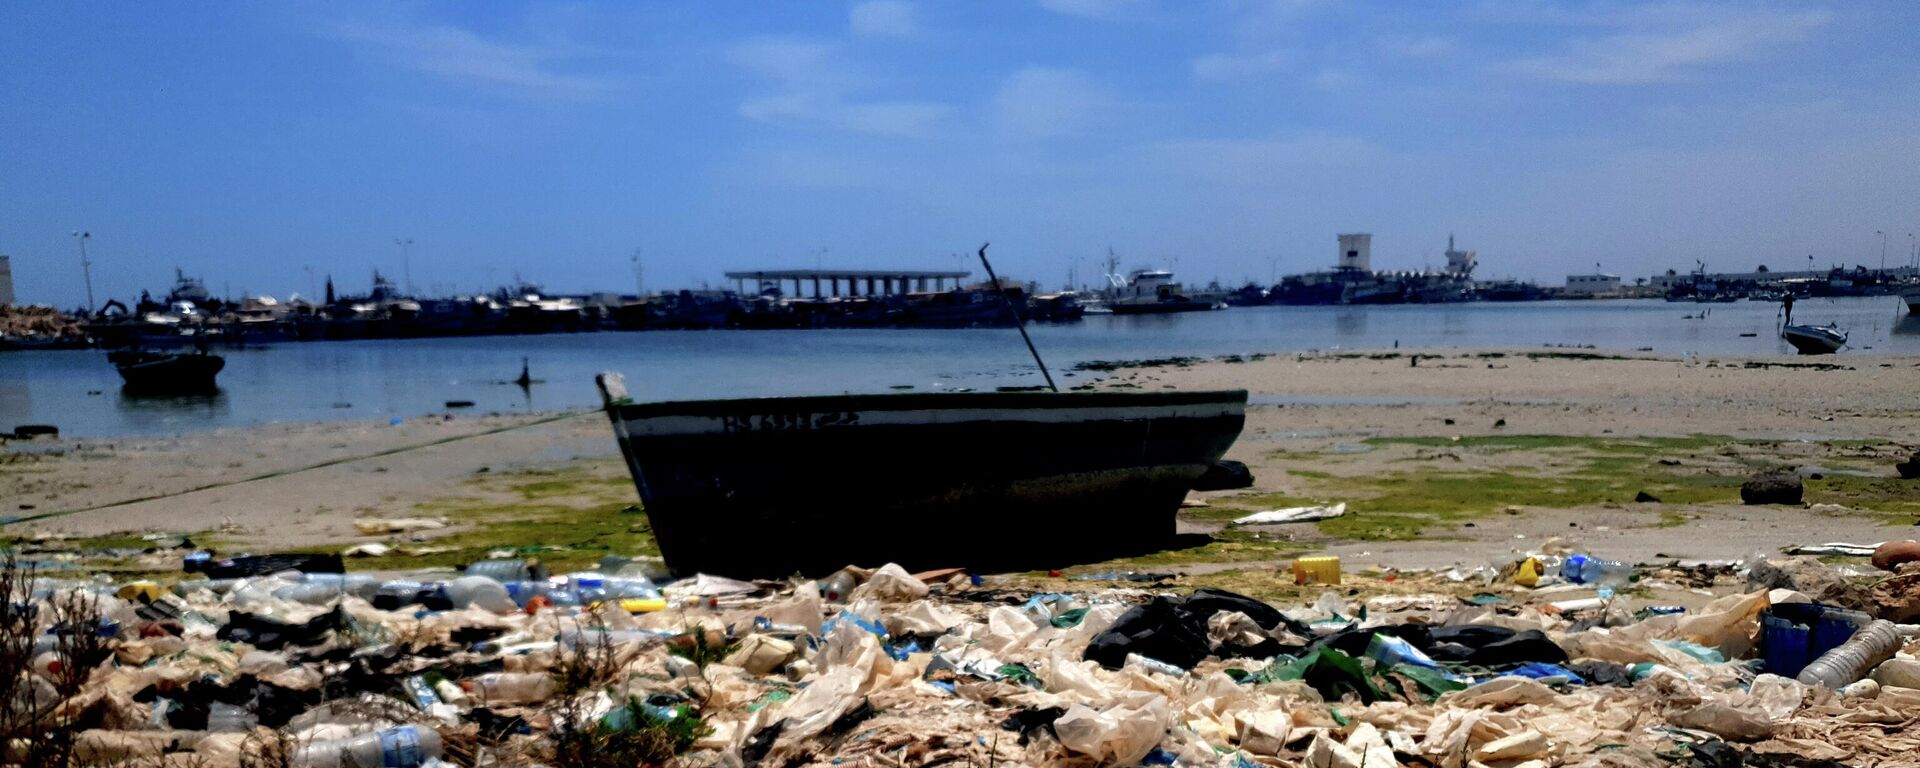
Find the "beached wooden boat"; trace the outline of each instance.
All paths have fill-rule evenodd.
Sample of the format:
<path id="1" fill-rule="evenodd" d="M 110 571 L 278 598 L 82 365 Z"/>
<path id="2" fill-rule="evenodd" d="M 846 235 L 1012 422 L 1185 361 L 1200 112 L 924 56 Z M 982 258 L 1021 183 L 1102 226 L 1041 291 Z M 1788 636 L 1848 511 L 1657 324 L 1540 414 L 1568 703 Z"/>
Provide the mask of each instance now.
<path id="1" fill-rule="evenodd" d="M 1846 334 L 1834 326 L 1787 325 L 1782 328 L 1782 337 L 1804 355 L 1829 354 L 1836 352 L 1849 340 Z"/>
<path id="2" fill-rule="evenodd" d="M 210 392 L 216 390 L 215 377 L 224 367 L 224 357 L 203 352 L 189 353 L 166 353 L 135 350 L 110 352 L 108 357 L 123 378 L 126 390 L 144 393 L 189 393 Z"/>
<path id="3" fill-rule="evenodd" d="M 1175 537 L 1175 511 L 1194 482 L 1232 445 L 1243 427 L 1246 392 L 1086 393 L 1023 392 L 854 395 L 648 403 L 632 403 L 618 374 L 601 374 L 599 382 L 614 429 L 667 564 L 676 573 L 707 572 L 739 577 L 818 576 L 845 565 L 898 562 L 907 567 L 1038 568 L 1163 548 Z"/>

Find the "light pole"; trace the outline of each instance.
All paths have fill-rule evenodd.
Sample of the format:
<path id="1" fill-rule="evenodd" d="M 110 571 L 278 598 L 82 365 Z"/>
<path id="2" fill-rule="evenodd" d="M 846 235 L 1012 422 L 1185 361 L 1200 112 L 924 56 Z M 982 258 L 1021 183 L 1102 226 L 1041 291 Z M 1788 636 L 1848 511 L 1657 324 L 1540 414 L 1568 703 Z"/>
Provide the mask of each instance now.
<path id="1" fill-rule="evenodd" d="M 1882 242 L 1880 265 L 1880 272 L 1884 273 L 1885 269 L 1885 260 L 1887 244 L 1887 238 L 1886 233 L 1882 230 L 1876 230 L 1876 234 L 1880 235 Z"/>
<path id="2" fill-rule="evenodd" d="M 413 293 L 413 285 L 411 281 L 409 250 L 414 241 L 412 238 L 397 238 L 393 241 L 401 248 L 403 261 L 403 283 L 409 296 Z"/>
<path id="3" fill-rule="evenodd" d="M 1915 234 L 1910 232 L 1907 235 L 1910 241 L 1910 266 L 1920 266 L 1920 262 L 1915 261 L 1920 259 L 1920 243 L 1916 242 Z"/>
<path id="4" fill-rule="evenodd" d="M 638 298 L 647 298 L 647 280 L 642 280 L 646 273 L 641 273 L 641 265 L 639 265 L 639 248 L 634 248 L 634 295 Z"/>
<path id="5" fill-rule="evenodd" d="M 90 262 L 87 257 L 85 245 L 87 240 L 91 237 L 90 232 L 76 230 L 71 233 L 79 245 L 80 262 L 83 270 L 83 279 L 85 284 L 87 297 L 89 314 L 93 314 L 95 310 L 94 298 L 91 286 L 90 271 Z"/>

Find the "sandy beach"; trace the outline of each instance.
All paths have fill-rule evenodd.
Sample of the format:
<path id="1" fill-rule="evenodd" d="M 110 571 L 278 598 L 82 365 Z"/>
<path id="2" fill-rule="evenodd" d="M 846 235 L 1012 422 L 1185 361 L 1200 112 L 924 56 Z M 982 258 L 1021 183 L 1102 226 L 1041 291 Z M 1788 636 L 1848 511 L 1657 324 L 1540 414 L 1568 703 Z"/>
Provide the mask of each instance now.
<path id="1" fill-rule="evenodd" d="M 1385 350 L 1122 368 L 1101 381 L 1101 387 L 1149 389 L 1245 388 L 1252 394 L 1246 429 L 1229 457 L 1251 465 L 1255 489 L 1195 495 L 1210 506 L 1186 513 L 1190 530 L 1215 532 L 1233 515 L 1288 503 L 1349 502 L 1351 519 L 1338 524 L 1266 526 L 1251 532 L 1291 550 L 1325 549 L 1356 562 L 1420 569 L 1481 562 L 1558 536 L 1623 559 L 1736 558 L 1760 549 L 1827 541 L 1875 542 L 1911 532 L 1920 492 L 1902 491 L 1891 465 L 1917 448 L 1919 358 L 1719 359 L 1626 358 L 1576 349 L 1430 353 Z M 637 502 L 603 417 L 590 413 L 412 419 L 400 425 L 353 422 L 269 426 L 160 439 L 11 443 L 0 456 L 0 491 L 9 534 L 96 537 L 150 532 L 217 533 L 226 546 L 259 550 L 340 546 L 388 539 L 355 534 L 354 519 L 439 515 L 451 525 L 415 537 L 426 539 L 483 525 L 461 517 L 462 504 L 504 509 L 534 499 L 525 477 L 568 477 L 540 488 L 539 504 L 592 510 Z M 1769 467 L 1799 467 L 1808 476 L 1807 502 L 1820 508 L 1740 506 L 1734 493 L 1739 477 Z M 1641 477 L 1686 498 L 1648 504 L 1586 492 L 1597 486 L 1624 489 Z M 1435 500 L 1431 518 L 1405 487 L 1412 481 L 1486 488 Z M 1174 565 L 1188 570 L 1222 566 L 1197 553 Z M 1552 444 L 1515 440 L 1516 436 L 1563 436 Z"/>

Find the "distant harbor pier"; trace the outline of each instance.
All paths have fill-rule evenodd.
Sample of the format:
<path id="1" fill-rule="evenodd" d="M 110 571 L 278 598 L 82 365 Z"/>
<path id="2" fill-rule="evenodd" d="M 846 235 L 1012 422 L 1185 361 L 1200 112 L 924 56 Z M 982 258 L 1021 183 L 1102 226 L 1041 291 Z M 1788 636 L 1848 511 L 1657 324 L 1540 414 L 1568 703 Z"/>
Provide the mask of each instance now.
<path id="1" fill-rule="evenodd" d="M 767 270 L 731 271 L 724 273 L 727 279 L 734 281 L 736 293 L 756 296 L 768 282 L 778 288 L 791 281 L 793 289 L 787 296 L 822 298 L 860 296 L 890 296 L 913 292 L 944 291 L 950 279 L 956 287 L 972 273 L 965 271 L 805 269 L 777 269 Z M 842 280 L 847 288 L 842 290 Z M 806 290 L 810 283 L 810 295 Z"/>

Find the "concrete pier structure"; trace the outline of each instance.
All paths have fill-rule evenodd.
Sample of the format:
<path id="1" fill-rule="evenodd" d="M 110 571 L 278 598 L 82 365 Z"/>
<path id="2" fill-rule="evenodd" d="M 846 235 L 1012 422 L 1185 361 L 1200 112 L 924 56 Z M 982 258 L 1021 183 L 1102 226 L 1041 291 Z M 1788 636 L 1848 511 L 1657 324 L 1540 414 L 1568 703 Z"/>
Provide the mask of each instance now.
<path id="1" fill-rule="evenodd" d="M 776 269 L 763 270 L 729 271 L 724 274 L 727 279 L 734 281 L 736 292 L 745 295 L 757 294 L 763 284 L 771 283 L 779 287 L 785 296 L 821 298 L 851 296 L 898 295 L 914 292 L 941 291 L 960 286 L 962 280 L 972 273 L 964 271 L 917 270 Z"/>

